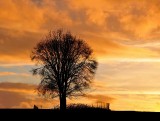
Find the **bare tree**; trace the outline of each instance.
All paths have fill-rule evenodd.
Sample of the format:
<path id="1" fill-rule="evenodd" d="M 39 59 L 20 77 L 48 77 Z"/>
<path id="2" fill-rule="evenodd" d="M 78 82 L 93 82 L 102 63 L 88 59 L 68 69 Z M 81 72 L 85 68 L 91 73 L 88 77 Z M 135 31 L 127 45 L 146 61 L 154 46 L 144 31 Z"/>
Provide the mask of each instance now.
<path id="1" fill-rule="evenodd" d="M 41 81 L 37 89 L 38 89 L 38 93 L 44 96 L 53 98 L 58 96 L 60 101 L 60 109 L 65 111 L 66 107 L 66 97 L 75 96 L 84 94 L 84 90 L 89 88 L 91 81 L 92 80 L 95 73 L 97 67 L 97 63 L 93 57 L 92 56 L 93 51 L 90 48 L 83 40 L 78 38 L 74 36 L 69 32 L 65 32 L 61 29 L 60 29 L 56 31 L 50 31 L 46 38 L 39 42 L 33 50 L 32 52 L 31 59 L 35 61 L 38 66 L 38 67 L 32 70 L 33 74 L 34 75 L 38 75 L 37 74 L 41 76 Z"/>

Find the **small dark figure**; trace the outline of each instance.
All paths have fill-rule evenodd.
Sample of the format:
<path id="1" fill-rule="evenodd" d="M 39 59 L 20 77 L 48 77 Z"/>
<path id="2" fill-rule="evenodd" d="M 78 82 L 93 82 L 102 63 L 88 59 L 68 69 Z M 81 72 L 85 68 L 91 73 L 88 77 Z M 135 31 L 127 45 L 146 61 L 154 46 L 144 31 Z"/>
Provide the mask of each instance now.
<path id="1" fill-rule="evenodd" d="M 35 105 L 34 104 L 34 109 L 38 109 L 39 108 Z"/>

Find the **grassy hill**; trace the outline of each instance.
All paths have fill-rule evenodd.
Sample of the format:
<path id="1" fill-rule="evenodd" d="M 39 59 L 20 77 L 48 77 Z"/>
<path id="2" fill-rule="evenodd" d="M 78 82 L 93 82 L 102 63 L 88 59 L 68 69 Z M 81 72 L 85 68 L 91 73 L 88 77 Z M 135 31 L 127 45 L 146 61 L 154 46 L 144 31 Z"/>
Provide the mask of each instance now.
<path id="1" fill-rule="evenodd" d="M 66 111 L 60 111 L 58 107 L 53 109 L 0 109 L 0 115 L 1 119 L 8 120 L 8 119 L 15 120 L 20 119 L 21 121 L 25 120 L 29 121 L 30 120 L 36 120 L 36 121 L 40 119 L 41 121 L 42 119 L 45 121 L 49 120 L 58 121 L 62 121 L 60 120 L 67 121 L 69 120 L 80 121 L 78 120 L 83 121 L 87 120 L 91 121 L 94 120 L 98 121 L 107 120 L 121 120 L 134 121 L 142 119 L 144 121 L 144 119 L 150 119 L 154 121 L 155 120 L 160 119 L 160 112 L 147 112 L 129 111 L 114 111 L 102 108 L 94 107 L 90 107 L 86 105 L 81 105 L 70 105 L 68 106 Z"/>
<path id="2" fill-rule="evenodd" d="M 81 120 L 83 121 L 87 120 L 91 121 L 96 119 L 96 121 L 109 120 L 115 120 L 115 121 L 119 120 L 123 120 L 134 121 L 142 119 L 142 120 L 146 119 L 146 120 L 150 119 L 154 121 L 160 119 L 160 112 L 145 112 L 127 111 L 112 111 L 104 109 L 96 108 L 93 109 L 89 108 L 84 108 L 82 109 L 68 109 L 65 111 L 61 111 L 57 109 L 0 109 L 0 114 L 1 118 L 6 120 L 10 119 L 15 120 L 20 119 L 21 121 L 26 120 L 36 120 L 36 121 L 40 119 L 41 120 L 43 119 L 44 121 L 51 120 L 56 121 L 67 120 L 65 121 L 72 120 L 77 121 Z"/>

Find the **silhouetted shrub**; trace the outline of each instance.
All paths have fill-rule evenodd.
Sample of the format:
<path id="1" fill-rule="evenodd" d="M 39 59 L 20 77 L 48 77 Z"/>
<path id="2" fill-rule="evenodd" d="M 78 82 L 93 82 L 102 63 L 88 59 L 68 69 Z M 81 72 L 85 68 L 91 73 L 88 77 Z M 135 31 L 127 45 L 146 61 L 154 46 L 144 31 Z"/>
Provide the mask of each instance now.
<path id="1" fill-rule="evenodd" d="M 71 104 L 67 106 L 67 109 L 85 109 L 92 108 L 92 107 L 86 104 L 82 104 L 78 103 L 80 104 Z"/>

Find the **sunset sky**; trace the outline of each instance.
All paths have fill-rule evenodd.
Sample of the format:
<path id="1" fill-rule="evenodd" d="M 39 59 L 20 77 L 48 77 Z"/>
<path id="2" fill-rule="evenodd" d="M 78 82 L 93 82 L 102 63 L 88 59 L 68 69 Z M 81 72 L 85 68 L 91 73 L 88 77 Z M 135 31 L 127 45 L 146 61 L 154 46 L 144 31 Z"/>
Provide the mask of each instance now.
<path id="1" fill-rule="evenodd" d="M 36 85 L 40 82 L 40 78 L 37 76 L 32 76 L 31 69 L 35 67 L 34 62 L 31 62 L 30 55 L 33 48 L 39 41 L 41 41 L 50 30 L 55 30 L 59 28 L 63 28 L 80 38 L 85 40 L 94 51 L 94 54 L 99 64 L 97 72 L 93 81 L 91 90 L 88 92 L 86 97 L 80 97 L 77 99 L 68 100 L 68 103 L 79 103 L 96 104 L 98 102 L 110 103 L 110 108 L 113 110 L 125 110 L 148 111 L 160 111 L 160 0 L 0 0 L 0 108 L 32 108 L 34 104 L 35 104 L 44 108 L 51 108 L 59 103 L 57 99 L 49 100 L 39 97 L 35 91 Z"/>

